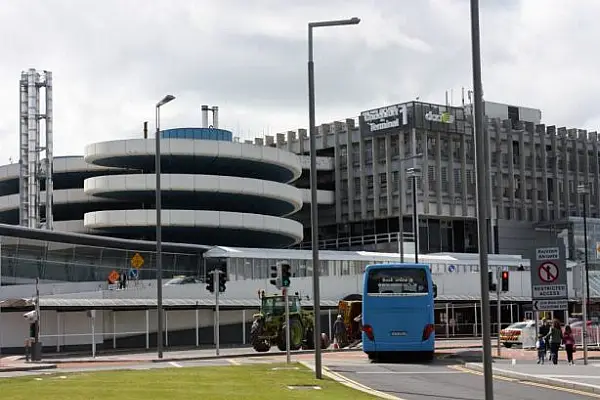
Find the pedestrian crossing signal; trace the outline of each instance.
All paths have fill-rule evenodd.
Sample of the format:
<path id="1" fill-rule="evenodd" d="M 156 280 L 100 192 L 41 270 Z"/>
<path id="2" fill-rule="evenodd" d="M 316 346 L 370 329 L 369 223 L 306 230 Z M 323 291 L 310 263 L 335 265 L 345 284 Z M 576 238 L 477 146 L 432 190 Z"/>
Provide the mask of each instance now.
<path id="1" fill-rule="evenodd" d="M 270 268 L 270 283 L 279 289 L 282 287 L 281 281 L 281 277 L 280 270 L 281 272 L 281 267 L 278 263 L 277 265 L 271 265 Z"/>

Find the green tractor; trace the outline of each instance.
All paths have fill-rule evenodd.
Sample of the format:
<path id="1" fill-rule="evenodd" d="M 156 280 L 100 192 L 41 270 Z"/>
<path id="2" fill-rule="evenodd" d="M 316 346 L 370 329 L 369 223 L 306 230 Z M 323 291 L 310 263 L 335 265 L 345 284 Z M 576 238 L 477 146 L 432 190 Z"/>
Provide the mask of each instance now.
<path id="1" fill-rule="evenodd" d="M 254 320 L 251 328 L 250 337 L 251 343 L 254 349 L 258 352 L 268 352 L 274 343 L 280 351 L 286 351 L 286 339 L 285 298 L 283 294 L 270 295 L 266 295 L 262 291 L 259 295 L 261 302 L 260 312 L 253 316 Z M 288 295 L 289 305 L 290 339 L 290 350 L 310 349 L 314 349 L 314 313 L 302 310 L 300 297 L 297 295 Z M 322 337 L 322 345 L 328 345 L 328 341 L 326 337 Z"/>

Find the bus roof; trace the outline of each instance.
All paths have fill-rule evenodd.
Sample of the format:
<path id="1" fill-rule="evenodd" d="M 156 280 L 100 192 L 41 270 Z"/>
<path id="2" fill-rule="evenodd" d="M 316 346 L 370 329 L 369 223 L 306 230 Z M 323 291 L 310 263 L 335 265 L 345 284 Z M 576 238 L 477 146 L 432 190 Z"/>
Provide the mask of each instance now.
<path id="1" fill-rule="evenodd" d="M 410 268 L 412 269 L 416 268 L 425 269 L 429 271 L 431 267 L 427 264 L 413 263 L 383 263 L 379 264 L 371 264 L 366 266 L 365 272 L 374 269 L 406 269 Z"/>

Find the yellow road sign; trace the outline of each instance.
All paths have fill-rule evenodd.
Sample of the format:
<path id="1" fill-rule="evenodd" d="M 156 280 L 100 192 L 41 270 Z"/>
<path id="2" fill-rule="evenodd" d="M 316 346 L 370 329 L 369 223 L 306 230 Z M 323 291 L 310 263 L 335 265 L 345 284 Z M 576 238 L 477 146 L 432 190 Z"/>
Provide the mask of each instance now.
<path id="1" fill-rule="evenodd" d="M 131 259 L 131 266 L 137 269 L 141 268 L 143 266 L 144 262 L 144 260 L 142 256 L 138 253 L 136 253 Z"/>

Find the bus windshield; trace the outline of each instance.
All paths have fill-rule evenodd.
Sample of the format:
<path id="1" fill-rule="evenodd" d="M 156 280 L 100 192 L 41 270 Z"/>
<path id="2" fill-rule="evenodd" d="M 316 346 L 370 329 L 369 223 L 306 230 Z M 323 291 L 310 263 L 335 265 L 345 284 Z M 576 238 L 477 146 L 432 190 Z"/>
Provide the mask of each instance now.
<path id="1" fill-rule="evenodd" d="M 367 295 L 393 295 L 397 296 L 416 295 L 421 295 L 428 294 L 429 288 L 426 271 L 422 268 L 399 268 L 395 269 L 383 268 L 381 269 L 374 269 L 370 270 L 367 279 Z"/>

